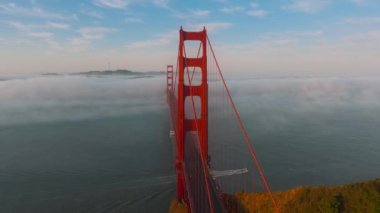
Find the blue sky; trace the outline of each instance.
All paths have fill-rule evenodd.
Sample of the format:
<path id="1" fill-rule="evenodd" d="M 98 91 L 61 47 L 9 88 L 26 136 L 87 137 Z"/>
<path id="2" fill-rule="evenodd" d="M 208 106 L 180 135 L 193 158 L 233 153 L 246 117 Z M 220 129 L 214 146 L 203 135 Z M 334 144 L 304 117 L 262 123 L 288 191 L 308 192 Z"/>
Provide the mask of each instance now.
<path id="1" fill-rule="evenodd" d="M 377 75 L 380 67 L 380 1 L 376 0 L 279 0 L 259 1 L 203 0 L 186 1 L 180 0 L 87 0 L 83 1 L 65 0 L 34 0 L 14 1 L 0 0 L 0 74 L 38 72 L 69 72 L 106 69 L 109 61 L 112 68 L 126 68 L 134 70 L 161 70 L 169 63 L 175 63 L 178 43 L 178 30 L 180 25 L 189 30 L 200 30 L 203 25 L 207 28 L 225 72 L 269 73 L 275 75 L 293 74 L 298 75 L 347 75 Z"/>

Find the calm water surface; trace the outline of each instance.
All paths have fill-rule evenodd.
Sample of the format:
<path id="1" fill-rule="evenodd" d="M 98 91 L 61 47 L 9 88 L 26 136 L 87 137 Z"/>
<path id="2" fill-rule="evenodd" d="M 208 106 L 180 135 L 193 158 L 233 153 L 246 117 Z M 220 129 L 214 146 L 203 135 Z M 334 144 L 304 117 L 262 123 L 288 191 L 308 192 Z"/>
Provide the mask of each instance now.
<path id="1" fill-rule="evenodd" d="M 175 196 L 176 187 L 172 145 L 169 139 L 169 120 L 164 93 L 165 79 L 162 75 L 146 78 L 117 77 L 55 76 L 35 76 L 23 79 L 8 79 L 0 82 L 0 212 L 167 212 L 170 200 Z M 300 185 L 332 185 L 380 177 L 380 78 L 347 79 L 343 78 L 300 78 L 264 79 L 260 78 L 242 79 L 229 79 L 232 92 L 273 190 L 281 190 Z"/>

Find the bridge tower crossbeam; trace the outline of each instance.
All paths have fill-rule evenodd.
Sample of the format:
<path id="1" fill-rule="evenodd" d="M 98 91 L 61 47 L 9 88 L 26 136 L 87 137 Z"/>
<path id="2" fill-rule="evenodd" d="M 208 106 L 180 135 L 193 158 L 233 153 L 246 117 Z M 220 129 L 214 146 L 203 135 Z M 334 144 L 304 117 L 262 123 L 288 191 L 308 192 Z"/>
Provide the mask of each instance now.
<path id="1" fill-rule="evenodd" d="M 178 59 L 178 98 L 177 103 L 178 109 L 177 132 L 176 136 L 177 142 L 177 160 L 178 180 L 177 195 L 179 200 L 185 199 L 185 194 L 187 194 L 183 170 L 184 150 L 187 134 L 195 133 L 198 135 L 200 144 L 200 150 L 203 157 L 208 162 L 208 96 L 207 73 L 207 33 L 206 28 L 199 32 L 186 32 L 181 27 L 180 32 L 179 52 Z M 196 115 L 192 118 L 187 118 L 185 115 L 186 106 L 184 101 L 188 98 L 192 99 L 195 97 L 199 97 L 200 103 L 200 115 Z M 187 57 L 186 52 L 185 41 L 200 41 L 202 48 L 202 56 L 197 58 L 191 58 Z M 201 81 L 199 85 L 192 85 L 189 79 L 190 83 L 184 81 L 186 73 L 190 68 L 199 68 L 201 72 Z"/>

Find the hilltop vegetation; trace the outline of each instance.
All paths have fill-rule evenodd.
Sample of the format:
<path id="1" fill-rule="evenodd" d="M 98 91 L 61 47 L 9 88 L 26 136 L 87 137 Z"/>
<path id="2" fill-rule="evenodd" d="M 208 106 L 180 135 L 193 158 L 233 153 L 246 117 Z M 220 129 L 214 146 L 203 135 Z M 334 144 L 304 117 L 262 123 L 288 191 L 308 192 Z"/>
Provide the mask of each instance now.
<path id="1" fill-rule="evenodd" d="M 169 209 L 169 213 L 188 213 L 188 210 L 186 204 L 182 202 L 178 202 L 178 200 L 173 200 L 170 205 Z"/>
<path id="2" fill-rule="evenodd" d="M 359 183 L 328 187 L 322 186 L 301 186 L 287 191 L 275 192 L 274 195 L 279 207 L 280 212 L 285 213 L 302 213 L 306 212 L 311 213 L 338 213 L 345 212 L 349 213 L 354 212 L 362 212 L 371 213 L 380 212 L 380 179 L 373 180 Z M 234 195 L 225 195 L 225 199 L 230 206 L 238 206 L 239 212 L 252 212 L 269 213 L 274 212 L 269 197 L 266 193 L 262 193 L 258 192 L 252 193 L 239 192 Z M 184 205 L 172 202 L 169 212 L 183 212 Z M 175 210 L 182 210 L 180 211 L 173 211 Z"/>

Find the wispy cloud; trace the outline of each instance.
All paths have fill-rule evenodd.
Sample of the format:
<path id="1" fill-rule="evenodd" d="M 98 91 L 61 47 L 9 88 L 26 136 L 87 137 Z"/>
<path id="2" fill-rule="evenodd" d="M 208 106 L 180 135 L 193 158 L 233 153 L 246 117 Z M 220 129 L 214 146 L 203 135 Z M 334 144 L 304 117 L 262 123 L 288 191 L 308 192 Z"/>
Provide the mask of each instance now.
<path id="1" fill-rule="evenodd" d="M 111 28 L 101 27 L 85 27 L 87 28 L 82 28 L 78 30 L 78 31 L 83 38 L 88 39 L 94 40 L 103 38 L 105 35 L 110 33 L 115 32 L 115 29 Z"/>
<path id="2" fill-rule="evenodd" d="M 155 38 L 151 39 L 137 41 L 129 43 L 126 45 L 128 49 L 138 50 L 142 50 L 148 48 L 153 48 L 167 46 L 172 44 L 174 45 L 177 43 L 178 39 L 178 30 L 171 30 L 169 31 L 164 33 Z M 233 25 L 232 24 L 227 22 L 207 22 L 203 23 L 196 23 L 198 24 L 190 23 L 185 23 L 183 27 L 185 29 L 183 30 L 192 31 L 199 31 L 203 29 L 203 27 L 206 27 L 207 31 L 212 33 L 225 29 L 229 28 Z"/>
<path id="3" fill-rule="evenodd" d="M 268 13 L 264 10 L 250 10 L 252 11 L 248 11 L 247 14 L 254 17 L 265 17 L 267 14 Z"/>
<path id="4" fill-rule="evenodd" d="M 100 18 L 104 17 L 103 16 L 99 11 L 88 8 L 82 5 L 81 4 L 80 13 L 81 13 L 88 16 L 100 19 Z"/>
<path id="5" fill-rule="evenodd" d="M 357 5 L 362 6 L 368 5 L 371 1 L 372 0 L 350 0 Z"/>
<path id="6" fill-rule="evenodd" d="M 65 23 L 49 22 L 45 25 L 47 28 L 58 29 L 69 29 L 70 27 L 70 25 Z"/>
<path id="7" fill-rule="evenodd" d="M 140 41 L 133 42 L 127 45 L 128 48 L 133 49 L 142 49 L 149 48 L 166 45 L 170 43 L 171 42 L 169 39 L 162 37 L 163 38 L 152 39 Z"/>
<path id="8" fill-rule="evenodd" d="M 125 21 L 125 23 L 129 24 L 130 23 L 143 23 L 144 22 L 143 19 L 139 18 L 133 18 L 129 17 L 131 18 L 126 18 Z"/>
<path id="9" fill-rule="evenodd" d="M 32 8 L 25 7 L 21 7 L 17 5 L 14 3 L 10 3 L 6 4 L 0 4 L 0 13 L 3 13 L 8 14 L 14 16 L 26 16 L 43 18 L 52 19 L 57 19 L 66 20 L 77 19 L 77 16 L 74 14 L 63 14 L 55 12 L 50 12 L 38 7 L 33 6 Z"/>
<path id="10" fill-rule="evenodd" d="M 193 30 L 198 31 L 202 29 L 204 28 L 202 27 L 206 27 L 207 31 L 210 32 L 216 32 L 221 30 L 230 28 L 232 25 L 231 23 L 227 22 L 204 22 L 206 23 L 191 24 L 185 25 L 185 29 L 188 30 Z"/>
<path id="11" fill-rule="evenodd" d="M 168 5 L 170 1 L 171 0 L 153 0 L 153 4 L 157 5 L 155 6 L 164 7 L 168 7 Z"/>
<path id="12" fill-rule="evenodd" d="M 96 6 L 110 8 L 118 9 L 122 9 L 126 8 L 129 4 L 129 2 L 125 0 L 94 0 L 93 2 Z"/>
<path id="13" fill-rule="evenodd" d="M 64 23 L 48 22 L 44 24 L 36 25 L 24 24 L 19 22 L 13 21 L 6 21 L 5 23 L 11 26 L 20 31 L 24 32 L 29 36 L 35 38 L 40 39 L 48 44 L 51 48 L 56 49 L 62 49 L 62 47 L 60 43 L 56 41 L 55 36 L 54 38 L 54 33 L 45 30 L 66 30 L 70 28 L 70 25 Z"/>
<path id="14" fill-rule="evenodd" d="M 90 47 L 90 46 L 92 42 L 91 40 L 81 37 L 76 37 L 71 39 L 70 38 L 70 42 L 72 47 L 75 51 L 82 51 Z"/>
<path id="15" fill-rule="evenodd" d="M 35 37 L 44 39 L 48 38 L 52 38 L 54 34 L 50 32 L 31 32 L 33 33 L 29 33 L 29 35 Z"/>
<path id="16" fill-rule="evenodd" d="M 237 13 L 243 11 L 244 11 L 244 7 L 238 6 L 234 7 L 224 7 L 221 9 L 219 10 L 224 13 L 231 14 Z"/>
<path id="17" fill-rule="evenodd" d="M 259 8 L 259 4 L 257 3 L 251 3 L 250 5 L 251 9 L 246 12 L 249 16 L 257 17 L 259 18 L 267 16 L 268 12 L 265 10 Z"/>
<path id="18" fill-rule="evenodd" d="M 70 39 L 70 42 L 74 50 L 81 51 L 85 50 L 85 49 L 89 48 L 94 41 L 99 40 L 103 38 L 108 34 L 115 32 L 116 30 L 112 28 L 100 27 L 86 27 L 79 29 L 78 32 L 81 35 Z"/>
<path id="19" fill-rule="evenodd" d="M 3 22 L 14 28 L 20 31 L 29 31 L 35 28 L 34 25 L 29 25 L 25 24 L 15 21 L 5 21 Z"/>
<path id="20" fill-rule="evenodd" d="M 219 3 L 225 4 L 229 2 L 229 0 L 212 0 Z"/>
<path id="21" fill-rule="evenodd" d="M 176 37 L 178 37 L 178 31 L 174 30 L 170 31 L 169 31 L 160 35 L 156 38 L 152 39 L 143 40 L 132 42 L 126 45 L 128 49 L 138 50 L 143 49 L 156 47 L 163 46 L 167 45 L 174 41 L 175 41 Z"/>
<path id="22" fill-rule="evenodd" d="M 314 13 L 319 11 L 323 9 L 329 5 L 333 1 L 331 0 L 291 0 L 288 5 L 283 6 L 283 10 L 284 9 L 290 10 L 303 12 L 310 13 Z"/>
<path id="23" fill-rule="evenodd" d="M 297 36 L 320 36 L 324 34 L 324 31 L 322 30 L 313 30 L 311 31 L 291 31 L 284 34 L 287 34 Z"/>
<path id="24" fill-rule="evenodd" d="M 324 35 L 324 31 L 322 30 L 316 30 L 304 31 L 300 30 L 302 31 L 286 31 L 279 33 L 272 33 L 270 32 L 259 35 L 254 43 L 256 45 L 267 46 L 271 46 L 274 44 L 283 46 L 287 46 L 301 43 L 303 41 L 308 41 L 305 43 L 310 43 L 308 44 L 314 43 Z M 242 48 L 244 49 L 245 48 L 250 45 L 245 44 Z"/>
<path id="25" fill-rule="evenodd" d="M 259 4 L 257 3 L 251 3 L 250 6 L 255 9 L 256 8 L 260 7 L 259 6 Z"/>
<path id="26" fill-rule="evenodd" d="M 172 15 L 180 19 L 200 19 L 209 16 L 209 14 L 212 12 L 209 10 L 196 9 L 194 10 L 187 10 L 186 14 L 180 11 L 174 11 L 176 10 L 171 11 L 174 13 Z"/>
<path id="27" fill-rule="evenodd" d="M 368 48 L 375 48 L 379 49 L 378 45 L 374 45 L 374 44 L 378 44 L 380 41 L 380 30 L 371 30 L 367 31 L 358 33 L 354 33 L 350 35 L 345 36 L 342 40 L 343 40 L 351 44 L 360 44 L 361 46 L 365 46 L 365 43 Z"/>
<path id="28" fill-rule="evenodd" d="M 268 12 L 265 10 L 260 8 L 259 4 L 257 3 L 251 3 L 250 2 L 249 7 L 236 6 L 232 7 L 223 7 L 220 11 L 227 14 L 233 14 L 241 12 L 245 12 L 247 15 L 260 18 L 268 15 Z"/>
<path id="29" fill-rule="evenodd" d="M 70 25 L 65 23 L 55 22 L 45 22 L 47 23 L 36 25 L 38 24 L 25 24 L 20 22 L 14 21 L 5 21 L 3 22 L 14 28 L 20 31 L 28 31 L 46 29 L 53 29 L 66 30 L 70 28 Z"/>
<path id="30" fill-rule="evenodd" d="M 380 24 L 380 16 L 378 17 L 353 17 L 345 18 L 339 23 L 346 23 L 356 25 L 376 25 Z"/>
<path id="31" fill-rule="evenodd" d="M 192 15 L 199 17 L 203 17 L 207 16 L 212 12 L 208 10 L 201 10 L 197 9 L 199 10 L 191 10 Z"/>
<path id="32" fill-rule="evenodd" d="M 149 1 L 143 0 L 93 0 L 93 4 L 99 7 L 106 8 L 121 9 L 125 9 L 131 5 L 131 4 L 144 3 L 148 2 L 149 3 L 162 8 L 170 9 L 168 5 L 170 1 L 171 0 L 147 0 Z"/>
<path id="33" fill-rule="evenodd" d="M 54 34 L 50 32 L 45 32 L 41 31 L 43 32 L 32 32 L 27 35 L 29 35 L 36 38 L 40 39 L 47 43 L 51 48 L 56 49 L 62 49 L 62 45 L 54 39 Z"/>

